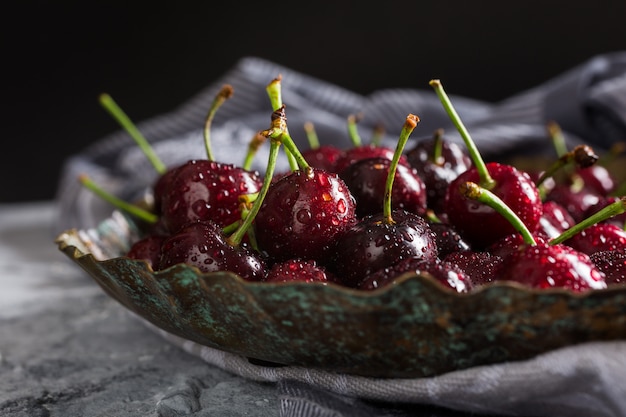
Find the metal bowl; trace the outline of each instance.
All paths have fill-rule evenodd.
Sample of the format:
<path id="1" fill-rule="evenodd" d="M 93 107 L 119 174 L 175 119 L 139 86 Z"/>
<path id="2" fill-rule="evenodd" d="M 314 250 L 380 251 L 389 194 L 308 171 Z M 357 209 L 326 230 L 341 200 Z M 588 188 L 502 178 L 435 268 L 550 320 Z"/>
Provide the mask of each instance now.
<path id="1" fill-rule="evenodd" d="M 577 293 L 561 289 L 539 290 L 504 281 L 490 284 L 461 295 L 441 285 L 428 275 L 406 274 L 390 285 L 374 291 L 362 291 L 331 284 L 309 283 L 271 283 L 249 282 L 229 272 L 203 273 L 187 264 L 155 272 L 143 261 L 132 260 L 123 256 L 140 232 L 130 218 L 117 211 L 95 228 L 86 230 L 71 229 L 60 234 L 56 241 L 60 250 L 90 275 L 106 293 L 130 310 L 163 330 L 203 345 L 244 356 L 269 366 L 292 365 L 362 376 L 404 378 L 427 377 L 476 366 L 528 359 L 541 353 L 562 347 L 592 341 L 626 339 L 626 285 L 616 285 L 606 289 Z"/>

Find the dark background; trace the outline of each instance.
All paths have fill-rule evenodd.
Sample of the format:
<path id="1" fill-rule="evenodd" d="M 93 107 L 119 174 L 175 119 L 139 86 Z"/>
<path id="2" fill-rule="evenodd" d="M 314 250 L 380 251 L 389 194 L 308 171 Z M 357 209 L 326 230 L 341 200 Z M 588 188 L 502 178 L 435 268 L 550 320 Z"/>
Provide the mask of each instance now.
<path id="1" fill-rule="evenodd" d="M 4 6 L 1 38 L 2 86 L 2 150 L 0 154 L 0 203 L 54 199 L 59 172 L 65 158 L 119 128 L 97 102 L 98 93 L 109 92 L 135 122 L 172 110 L 230 69 L 243 56 L 259 56 L 365 95 L 380 88 L 400 87 L 425 88 L 432 77 L 445 80 L 447 92 L 494 102 L 548 80 L 598 54 L 625 49 L 626 2 L 599 0 L 582 4 L 568 1 L 522 2 L 493 1 L 460 1 L 310 2 L 213 2 L 23 1 Z"/>

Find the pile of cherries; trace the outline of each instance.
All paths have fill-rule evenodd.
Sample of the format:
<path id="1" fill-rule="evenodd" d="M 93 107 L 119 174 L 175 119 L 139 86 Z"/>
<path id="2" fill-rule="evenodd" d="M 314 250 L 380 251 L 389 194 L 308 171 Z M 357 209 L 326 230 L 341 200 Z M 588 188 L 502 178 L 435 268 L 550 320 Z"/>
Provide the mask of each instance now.
<path id="1" fill-rule="evenodd" d="M 411 149 L 404 150 L 410 136 L 419 123 L 419 116 L 408 114 L 394 150 L 373 141 L 364 145 L 355 130 L 356 118 L 347 119 L 354 145 L 346 150 L 318 143 L 312 125 L 306 126 L 312 146 L 301 152 L 290 138 L 285 107 L 280 96 L 280 75 L 266 86 L 273 110 L 269 128 L 258 133 L 243 165 L 214 161 L 210 147 L 210 124 L 215 111 L 233 92 L 228 85 L 217 95 L 204 127 L 207 158 L 191 160 L 167 169 L 155 163 L 160 175 L 153 188 L 154 204 L 149 216 L 142 217 L 146 226 L 144 238 L 134 243 L 126 256 L 147 261 L 154 270 L 162 270 L 182 262 L 194 266 L 203 272 L 232 271 L 246 280 L 266 282 L 299 281 L 336 284 L 368 291 L 392 284 L 397 277 L 407 273 L 428 274 L 453 291 L 465 292 L 497 280 L 515 281 L 533 288 L 563 287 L 577 292 L 626 283 L 626 237 L 624 208 L 626 204 L 617 183 L 589 146 L 579 146 L 572 150 L 561 148 L 553 166 L 536 172 L 521 170 L 506 163 L 484 162 L 438 80 L 430 82 L 465 142 L 465 148 L 445 139 L 442 130 L 418 141 Z M 264 175 L 249 168 L 253 151 L 267 141 L 271 151 Z M 292 170 L 274 175 L 275 161 L 283 146 Z M 560 138 L 553 124 L 553 138 Z"/>

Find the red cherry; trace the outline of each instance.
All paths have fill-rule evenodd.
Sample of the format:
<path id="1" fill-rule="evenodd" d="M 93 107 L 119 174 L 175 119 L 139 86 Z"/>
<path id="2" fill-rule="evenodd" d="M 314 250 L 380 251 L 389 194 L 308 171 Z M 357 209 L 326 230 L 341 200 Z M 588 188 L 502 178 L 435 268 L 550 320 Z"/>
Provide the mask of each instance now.
<path id="1" fill-rule="evenodd" d="M 550 238 L 554 238 L 558 236 L 563 232 L 575 224 L 575 220 L 563 206 L 554 201 L 547 201 L 543 203 L 543 212 L 539 222 L 537 232 L 545 235 Z"/>
<path id="2" fill-rule="evenodd" d="M 503 262 L 503 258 L 497 255 L 487 252 L 469 250 L 460 252 L 451 252 L 443 258 L 444 261 L 455 265 L 463 271 L 468 276 L 474 287 L 484 285 L 501 279 L 501 274 Z"/>
<path id="3" fill-rule="evenodd" d="M 468 292 L 474 287 L 468 275 L 456 265 L 439 259 L 426 260 L 419 257 L 406 259 L 369 275 L 361 282 L 357 286 L 359 289 L 368 290 L 378 289 L 390 284 L 401 275 L 410 272 L 421 274 L 425 273 L 430 275 L 445 287 L 452 289 L 460 293 Z"/>
<path id="4" fill-rule="evenodd" d="M 470 168 L 452 181 L 447 191 L 444 206 L 450 223 L 454 225 L 457 231 L 476 249 L 484 248 L 501 238 L 516 231 L 509 221 L 494 210 L 486 205 L 464 196 L 460 189 L 468 182 L 478 183 L 481 179 L 477 168 Z M 511 166 L 490 161 L 486 166 L 488 172 L 495 182 L 490 191 L 499 197 L 522 221 L 530 231 L 536 230 L 543 211 L 541 199 L 536 186 L 528 174 Z"/>
<path id="5" fill-rule="evenodd" d="M 127 253 L 127 257 L 138 260 L 145 260 L 154 270 L 158 269 L 161 253 L 161 247 L 163 242 L 167 237 L 163 235 L 150 234 L 133 243 L 131 247 Z"/>
<path id="6" fill-rule="evenodd" d="M 161 255 L 159 263 L 159 269 L 164 269 L 180 263 L 185 263 L 196 267 L 203 272 L 230 271 L 249 281 L 260 281 L 265 278 L 266 270 L 265 262 L 251 249 L 244 243 L 237 245 L 232 245 L 224 235 L 221 228 L 212 221 L 205 220 L 188 223 L 171 236 L 164 240 L 161 246 Z"/>
<path id="7" fill-rule="evenodd" d="M 380 212 L 382 207 L 388 173 L 392 162 L 390 159 L 377 157 L 364 159 L 355 162 L 342 170 L 339 174 L 356 200 L 356 212 L 358 217 L 362 217 Z M 398 208 L 421 215 L 425 214 L 427 203 L 426 187 L 423 181 L 415 169 L 398 164 L 395 174 L 391 200 L 393 209 Z"/>
<path id="8" fill-rule="evenodd" d="M 590 255 L 595 252 L 600 251 L 612 251 L 623 250 L 626 246 L 626 231 L 622 228 L 610 223 L 597 223 L 586 228 L 563 242 L 565 244 L 579 251 Z"/>
<path id="9" fill-rule="evenodd" d="M 494 162 L 485 164 L 475 144 L 450 101 L 439 80 L 431 80 L 430 84 L 435 90 L 446 111 L 457 128 L 465 143 L 469 155 L 473 163 L 473 167 L 460 174 L 451 182 L 446 191 L 444 209 L 449 221 L 470 244 L 475 249 L 483 248 L 500 238 L 515 231 L 511 223 L 490 207 L 467 197 L 460 190 L 466 183 L 471 182 L 487 189 L 501 199 L 521 220 L 529 230 L 534 231 L 537 227 L 542 211 L 542 204 L 538 188 L 528 173 L 517 169 L 513 166 Z"/>
<path id="10" fill-rule="evenodd" d="M 563 244 L 553 245 L 541 242 L 534 245 L 524 245 L 508 256 L 504 263 L 502 273 L 507 279 L 525 284 L 535 288 L 552 288 L 557 287 L 566 288 L 576 292 L 580 292 L 592 289 L 601 289 L 606 288 L 605 275 L 594 265 L 589 256 Z"/>
<path id="11" fill-rule="evenodd" d="M 613 250 L 597 251 L 590 255 L 590 259 L 598 269 L 606 275 L 606 279 L 607 285 L 626 284 L 626 251 L 622 249 L 623 250 Z"/>
<path id="12" fill-rule="evenodd" d="M 341 235 L 336 242 L 333 258 L 329 267 L 342 283 L 347 286 L 353 287 L 370 274 L 404 260 L 416 257 L 431 261 L 437 258 L 438 252 L 436 244 L 436 237 L 425 220 L 416 214 L 400 210 L 392 211 L 393 222 L 387 221 L 384 214 L 371 215 L 364 218 Z"/>
<path id="13" fill-rule="evenodd" d="M 226 226 L 241 220 L 240 196 L 257 193 L 262 185 L 262 179 L 258 172 L 245 170 L 232 164 L 221 163 L 209 160 L 190 160 L 178 168 L 169 182 L 169 188 L 163 192 L 162 203 L 162 217 L 165 225 L 170 232 L 175 232 L 189 222 L 199 220 L 211 220 L 221 227 Z"/>
<path id="14" fill-rule="evenodd" d="M 311 259 L 321 261 L 327 256 L 336 238 L 356 221 L 356 208 L 354 200 L 343 180 L 333 173 L 310 167 L 305 169 L 297 170 L 272 183 L 256 218 L 254 226 L 259 247 L 274 259 L 283 260 L 294 258 Z"/>
<path id="15" fill-rule="evenodd" d="M 438 214 L 444 212 L 443 203 L 448 186 L 457 176 L 471 167 L 471 161 L 466 151 L 455 143 L 447 141 L 442 136 L 444 131 L 440 129 L 431 138 L 419 141 L 413 148 L 405 153 L 410 166 L 416 169 L 418 174 L 424 181 L 427 192 L 427 206 Z"/>
<path id="16" fill-rule="evenodd" d="M 275 263 L 269 270 L 266 277 L 265 282 L 293 282 L 297 281 L 306 282 L 325 282 L 333 281 L 334 278 L 323 266 L 319 265 L 313 260 L 290 259 L 282 262 Z"/>

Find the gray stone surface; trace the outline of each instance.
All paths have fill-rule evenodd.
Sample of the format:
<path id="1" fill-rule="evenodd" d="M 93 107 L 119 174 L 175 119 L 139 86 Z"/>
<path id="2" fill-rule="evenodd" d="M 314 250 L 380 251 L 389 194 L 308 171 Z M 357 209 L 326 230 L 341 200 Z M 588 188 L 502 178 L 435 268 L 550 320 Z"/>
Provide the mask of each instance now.
<path id="1" fill-rule="evenodd" d="M 108 296 L 83 272 L 70 263 L 56 247 L 50 225 L 54 218 L 54 208 L 49 204 L 29 204 L 16 206 L 0 206 L 0 416 L 30 417 L 47 416 L 79 417 L 102 416 L 151 416 L 168 417 L 188 415 L 199 416 L 271 416 L 279 414 L 279 398 L 275 384 L 253 382 L 218 369 L 168 343 Z"/>

